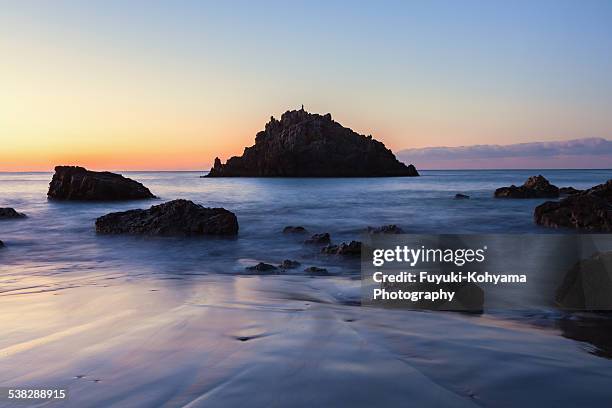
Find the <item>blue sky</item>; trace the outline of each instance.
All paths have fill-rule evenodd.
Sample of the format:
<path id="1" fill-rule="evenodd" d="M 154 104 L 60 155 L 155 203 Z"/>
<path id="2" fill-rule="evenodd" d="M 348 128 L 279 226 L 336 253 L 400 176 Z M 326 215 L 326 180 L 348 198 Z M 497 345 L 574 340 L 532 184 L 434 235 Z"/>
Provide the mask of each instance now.
<path id="1" fill-rule="evenodd" d="M 0 84 L 0 130 L 13 138 L 0 161 L 22 163 L 25 156 L 33 158 L 32 166 L 42 166 L 45 160 L 71 159 L 65 152 L 69 148 L 95 165 L 166 167 L 206 165 L 217 155 L 239 154 L 269 117 L 304 103 L 310 112 L 331 112 L 338 121 L 362 133 L 372 134 L 394 149 L 429 146 L 493 143 L 499 144 L 592 137 L 612 138 L 612 1 L 473 1 L 293 2 L 115 1 L 4 1 L 0 16 L 0 50 L 4 60 Z M 142 160 L 117 157 L 117 149 L 128 152 L 145 141 L 150 144 Z"/>

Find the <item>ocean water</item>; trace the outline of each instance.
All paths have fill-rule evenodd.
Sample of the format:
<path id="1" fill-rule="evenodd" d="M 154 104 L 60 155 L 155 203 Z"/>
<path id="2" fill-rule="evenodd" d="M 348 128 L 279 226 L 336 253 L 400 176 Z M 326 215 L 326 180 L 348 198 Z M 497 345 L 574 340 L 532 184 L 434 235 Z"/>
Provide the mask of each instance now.
<path id="1" fill-rule="evenodd" d="M 170 274 L 199 273 L 234 273 L 243 270 L 245 264 L 255 259 L 275 263 L 287 258 L 308 261 L 333 268 L 338 265 L 326 265 L 325 257 L 317 257 L 318 249 L 301 246 L 304 236 L 288 236 L 280 233 L 285 225 L 303 225 L 310 233 L 329 232 L 335 242 L 357 239 L 365 227 L 396 223 L 409 233 L 530 233 L 539 234 L 560 232 L 535 225 L 532 220 L 533 208 L 545 200 L 502 200 L 493 198 L 494 188 L 521 183 L 530 175 L 542 173 L 555 185 L 585 188 L 604 182 L 612 176 L 612 170 L 580 170 L 504 171 L 423 171 L 419 178 L 379 178 L 367 179 L 199 178 L 200 172 L 127 172 L 123 174 L 147 185 L 160 200 L 113 203 L 84 203 L 47 201 L 46 192 L 52 173 L 0 173 L 0 205 L 12 207 L 28 215 L 28 219 L 0 223 L 0 237 L 10 248 L 0 255 L 3 266 L 14 265 L 25 271 L 69 271 L 95 266 L 97 270 L 107 269 L 129 274 L 154 273 Z M 191 239 L 120 237 L 97 236 L 94 230 L 94 219 L 109 212 L 145 207 L 176 198 L 186 198 L 206 206 L 227 208 L 237 214 L 240 227 L 238 239 L 199 238 Z M 455 193 L 470 194 L 470 200 L 453 200 Z"/>
<path id="2" fill-rule="evenodd" d="M 581 403 L 604 404 L 612 395 L 603 384 L 612 380 L 610 321 L 592 317 L 578 321 L 549 309 L 527 316 L 522 314 L 469 316 L 456 314 L 369 310 L 353 306 L 359 295 L 359 262 L 321 255 L 318 246 L 303 245 L 304 236 L 281 234 L 286 225 L 302 225 L 311 233 L 329 232 L 336 243 L 357 239 L 366 227 L 396 223 L 408 233 L 488 233 L 527 234 L 575 233 L 539 227 L 532 220 L 533 208 L 545 200 L 508 200 L 492 198 L 495 188 L 522 183 L 531 175 L 542 174 L 559 187 L 587 188 L 612 178 L 612 170 L 504 170 L 496 171 L 423 171 L 419 178 L 323 179 L 201 178 L 198 172 L 123 172 L 147 186 L 160 199 L 114 203 L 49 202 L 45 196 L 52 173 L 0 173 L 0 207 L 13 207 L 29 216 L 23 220 L 0 221 L 0 238 L 7 246 L 0 251 L 0 301 L 4 334 L 0 339 L 0 385 L 58 383 L 82 394 L 71 400 L 74 406 L 236 406 L 335 405 L 367 406 L 380 401 L 403 405 L 407 395 L 418 405 L 446 403 L 469 406 L 509 406 L 516 403 L 566 405 Z M 94 225 L 95 218 L 110 212 L 148 206 L 181 197 L 209 207 L 223 207 L 236 213 L 240 228 L 237 238 L 176 238 L 96 235 Z M 245 267 L 259 262 L 278 263 L 291 258 L 307 266 L 326 267 L 334 276 L 327 278 L 307 278 L 300 267 L 287 276 L 243 276 Z M 276 393 L 276 398 L 252 395 L 261 389 Z M 470 200 L 453 200 L 456 193 L 469 194 Z M 560 391 L 555 385 L 564 382 L 572 385 Z M 214 365 L 218 378 L 206 371 Z M 398 379 L 401 375 L 411 379 L 409 384 Z M 258 377 L 243 376 L 244 369 Z"/>

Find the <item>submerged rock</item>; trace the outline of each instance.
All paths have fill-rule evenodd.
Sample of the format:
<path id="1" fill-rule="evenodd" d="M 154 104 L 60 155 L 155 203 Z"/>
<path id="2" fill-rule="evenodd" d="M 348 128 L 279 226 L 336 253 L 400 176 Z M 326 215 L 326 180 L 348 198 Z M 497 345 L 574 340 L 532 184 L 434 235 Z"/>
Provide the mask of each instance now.
<path id="1" fill-rule="evenodd" d="M 306 229 L 302 226 L 287 226 L 283 228 L 283 233 L 305 233 L 306 231 Z"/>
<path id="2" fill-rule="evenodd" d="M 518 187 L 514 185 L 507 187 L 498 188 L 495 192 L 495 197 L 500 198 L 517 198 L 521 199 L 530 198 L 555 198 L 559 196 L 559 188 L 549 183 L 549 181 L 544 177 L 540 175 L 529 177 L 523 185 Z"/>
<path id="3" fill-rule="evenodd" d="M 537 224 L 549 227 L 565 227 L 581 229 L 600 232 L 612 232 L 612 179 L 605 183 L 591 188 L 582 192 L 571 195 L 557 202 L 550 201 L 537 206 L 534 211 L 534 219 Z"/>
<path id="4" fill-rule="evenodd" d="M 312 266 L 305 269 L 304 272 L 310 275 L 315 276 L 324 276 L 329 275 L 328 269 Z"/>
<path id="5" fill-rule="evenodd" d="M 25 214 L 17 212 L 15 209 L 11 208 L 0 208 L 0 220 L 3 219 L 8 219 L 25 218 L 26 216 Z"/>
<path id="6" fill-rule="evenodd" d="M 468 195 L 463 194 L 459 193 L 457 193 L 454 198 L 457 199 L 470 199 L 470 196 Z"/>
<path id="7" fill-rule="evenodd" d="M 329 244 L 321 249 L 321 253 L 330 254 L 337 254 L 337 253 L 339 246 L 335 244 Z"/>
<path id="8" fill-rule="evenodd" d="M 358 241 L 352 241 L 348 244 L 342 243 L 339 245 L 327 245 L 326 247 L 322 248 L 321 252 L 326 254 L 337 255 L 360 256 L 361 254 L 362 243 Z"/>
<path id="9" fill-rule="evenodd" d="M 49 185 L 48 196 L 51 199 L 62 200 L 99 200 L 103 201 L 120 200 L 151 199 L 156 197 L 145 186 L 138 182 L 115 173 L 90 171 L 82 167 L 74 166 L 56 166 L 55 173 Z"/>
<path id="10" fill-rule="evenodd" d="M 179 199 L 151 207 L 146 210 L 140 209 L 111 213 L 98 218 L 95 223 L 97 233 L 122 234 L 167 235 L 183 236 L 200 235 L 236 235 L 238 231 L 238 223 L 235 214 L 223 208 L 207 208 L 187 200 Z"/>
<path id="11" fill-rule="evenodd" d="M 587 259 L 582 260 L 576 263 L 566 274 L 564 280 L 557 290 L 555 300 L 560 307 L 567 309 L 588 310 L 592 311 L 605 310 L 612 310 L 612 251 L 607 252 L 598 253 Z"/>
<path id="12" fill-rule="evenodd" d="M 279 270 L 276 266 L 269 264 L 261 262 L 260 261 L 257 265 L 244 268 L 248 271 L 260 274 L 274 274 Z"/>
<path id="13" fill-rule="evenodd" d="M 367 233 L 372 234 L 401 234 L 405 232 L 398 226 L 394 224 L 389 224 L 391 225 L 386 225 L 378 227 L 372 227 L 368 226 L 367 229 Z"/>
<path id="14" fill-rule="evenodd" d="M 398 160 L 392 152 L 382 143 L 369 136 L 363 136 L 333 121 L 330 114 L 322 115 L 309 113 L 303 110 L 286 111 L 279 120 L 272 118 L 256 136 L 254 145 L 245 149 L 242 156 L 230 158 L 224 165 L 217 157 L 207 177 L 378 177 L 401 176 L 419 176 L 413 164 L 408 166 Z"/>
<path id="15" fill-rule="evenodd" d="M 315 234 L 313 235 L 308 239 L 304 241 L 307 244 L 321 244 L 330 243 L 331 239 L 329 233 L 324 233 L 320 234 Z"/>
<path id="16" fill-rule="evenodd" d="M 301 265 L 300 262 L 292 260 L 286 259 L 287 260 L 283 260 L 279 267 L 282 269 L 293 269 L 298 267 Z"/>

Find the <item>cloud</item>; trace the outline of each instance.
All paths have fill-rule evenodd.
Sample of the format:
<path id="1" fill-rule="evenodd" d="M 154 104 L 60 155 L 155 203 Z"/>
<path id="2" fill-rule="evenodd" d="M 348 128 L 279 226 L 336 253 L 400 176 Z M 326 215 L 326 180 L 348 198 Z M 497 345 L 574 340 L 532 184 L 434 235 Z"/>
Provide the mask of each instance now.
<path id="1" fill-rule="evenodd" d="M 398 158 L 407 163 L 413 163 L 418 168 L 426 169 L 485 168 L 612 168 L 612 141 L 601 138 L 585 138 L 565 141 L 537 142 L 506 145 L 481 145 L 450 147 L 433 147 L 401 150 L 397 154 Z"/>

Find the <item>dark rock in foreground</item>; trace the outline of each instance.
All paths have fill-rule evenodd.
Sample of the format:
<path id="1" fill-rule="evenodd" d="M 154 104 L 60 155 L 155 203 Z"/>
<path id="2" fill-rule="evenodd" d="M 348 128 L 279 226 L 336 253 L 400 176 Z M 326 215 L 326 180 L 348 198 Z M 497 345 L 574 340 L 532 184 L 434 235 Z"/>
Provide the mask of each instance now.
<path id="1" fill-rule="evenodd" d="M 256 136 L 254 145 L 245 149 L 242 156 L 230 158 L 224 165 L 217 157 L 207 177 L 368 177 L 419 176 L 413 164 L 408 166 L 398 160 L 392 152 L 382 143 L 369 136 L 360 135 L 332 120 L 331 115 L 311 114 L 303 110 L 286 111 L 279 120 L 272 118 Z"/>
<path id="2" fill-rule="evenodd" d="M 25 218 L 25 214 L 17 212 L 15 209 L 11 208 L 0 208 L 0 220 L 2 219 L 6 219 Z"/>
<path id="3" fill-rule="evenodd" d="M 321 250 L 322 253 L 333 255 L 359 256 L 361 255 L 362 242 L 357 241 L 352 241 L 348 244 L 342 243 L 339 245 L 328 245 Z"/>
<path id="4" fill-rule="evenodd" d="M 300 266 L 300 262 L 287 259 L 286 259 L 280 264 L 280 268 L 283 269 L 292 269 L 296 268 Z"/>
<path id="5" fill-rule="evenodd" d="M 305 269 L 304 272 L 312 276 L 325 276 L 329 275 L 328 269 L 312 266 Z"/>
<path id="6" fill-rule="evenodd" d="M 564 280 L 557 290 L 555 300 L 560 307 L 567 309 L 588 310 L 592 311 L 607 310 L 612 310 L 612 251 L 595 254 L 590 258 L 579 261 L 569 270 L 565 276 Z"/>
<path id="7" fill-rule="evenodd" d="M 236 216 L 231 212 L 223 208 L 206 208 L 187 200 L 180 199 L 153 206 L 148 210 L 138 209 L 108 214 L 97 219 L 95 223 L 97 233 L 120 234 L 134 234 L 180 236 L 203 235 L 236 235 L 238 231 L 238 224 Z"/>
<path id="8" fill-rule="evenodd" d="M 595 313 L 566 313 L 565 316 L 557 321 L 557 326 L 561 331 L 561 336 L 583 343 L 589 343 L 591 347 L 586 348 L 590 354 L 609 359 L 612 359 L 612 313 L 608 310 Z"/>
<path id="9" fill-rule="evenodd" d="M 4 243 L 0 240 L 0 248 L 4 247 Z"/>
<path id="10" fill-rule="evenodd" d="M 600 232 L 612 232 L 612 179 L 605 183 L 576 194 L 571 195 L 557 202 L 546 202 L 536 207 L 534 213 L 534 219 L 537 224 L 549 227 L 565 227 L 581 229 Z"/>
<path id="11" fill-rule="evenodd" d="M 259 274 L 276 274 L 278 270 L 276 266 L 269 264 L 261 262 L 257 264 L 257 265 L 244 268 L 248 271 Z"/>
<path id="12" fill-rule="evenodd" d="M 386 225 L 378 227 L 372 227 L 368 226 L 366 231 L 370 234 L 401 234 L 405 232 L 398 226 L 394 224 L 390 224 L 392 225 Z"/>
<path id="13" fill-rule="evenodd" d="M 580 193 L 584 190 L 580 190 L 573 188 L 575 187 L 561 187 L 559 190 L 561 195 L 571 195 L 579 193 Z"/>
<path id="14" fill-rule="evenodd" d="M 320 234 L 315 234 L 313 235 L 308 239 L 304 241 L 307 244 L 325 244 L 330 243 L 331 239 L 329 233 L 324 233 Z"/>
<path id="15" fill-rule="evenodd" d="M 302 226 L 287 226 L 283 229 L 283 233 L 305 233 L 306 231 L 306 229 Z"/>
<path id="16" fill-rule="evenodd" d="M 500 198 L 517 198 L 521 199 L 532 198 L 554 198 L 559 197 L 559 188 L 549 183 L 549 181 L 544 177 L 540 175 L 529 177 L 523 185 L 518 187 L 514 185 L 507 187 L 498 188 L 495 192 L 495 197 Z"/>
<path id="17" fill-rule="evenodd" d="M 74 166 L 57 166 L 51 182 L 49 186 L 48 195 L 49 199 L 66 200 L 98 200 L 102 201 L 148 199 L 156 197 L 144 186 L 138 182 L 115 173 L 90 171 L 82 167 Z"/>
<path id="18" fill-rule="evenodd" d="M 470 199 L 470 196 L 468 195 L 463 194 L 459 193 L 457 193 L 454 198 L 457 199 Z"/>

